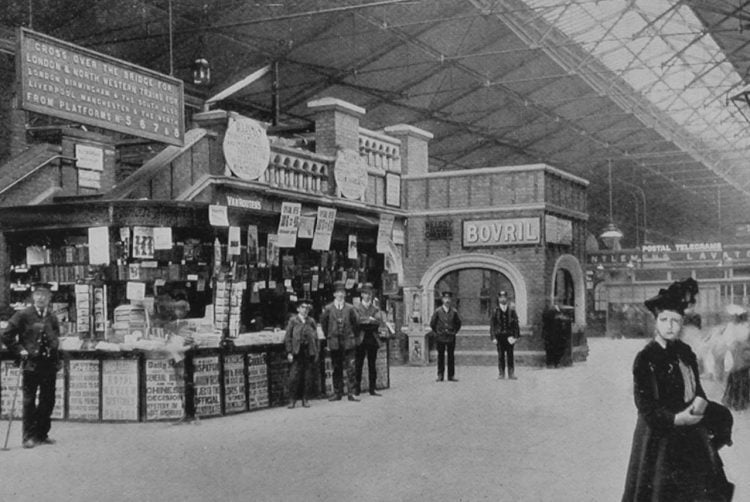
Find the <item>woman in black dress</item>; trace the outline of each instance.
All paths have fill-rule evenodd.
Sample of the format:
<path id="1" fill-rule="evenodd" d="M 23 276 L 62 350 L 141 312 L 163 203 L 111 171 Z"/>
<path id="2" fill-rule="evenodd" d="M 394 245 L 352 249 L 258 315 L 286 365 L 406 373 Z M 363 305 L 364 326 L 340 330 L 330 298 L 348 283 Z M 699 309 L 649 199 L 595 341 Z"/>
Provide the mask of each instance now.
<path id="1" fill-rule="evenodd" d="M 727 481 L 717 451 L 723 445 L 730 444 L 732 417 L 724 406 L 708 402 L 700 382 L 696 357 L 688 345 L 679 340 L 685 309 L 694 303 L 698 288 L 693 278 L 673 284 L 644 303 L 656 318 L 655 338 L 636 356 L 633 369 L 635 402 L 638 412 L 623 501 L 721 502 L 731 500 L 733 485 Z"/>

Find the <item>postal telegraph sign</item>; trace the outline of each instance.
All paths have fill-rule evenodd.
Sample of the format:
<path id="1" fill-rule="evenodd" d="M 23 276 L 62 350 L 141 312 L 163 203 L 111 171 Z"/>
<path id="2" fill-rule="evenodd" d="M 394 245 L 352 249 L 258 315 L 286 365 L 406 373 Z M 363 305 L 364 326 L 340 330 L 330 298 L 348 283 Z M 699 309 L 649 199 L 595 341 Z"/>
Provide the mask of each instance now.
<path id="1" fill-rule="evenodd" d="M 20 28 L 18 33 L 17 70 L 20 92 L 20 104 L 22 109 L 170 144 L 182 146 L 184 138 L 184 102 L 182 81 L 27 29 Z"/>

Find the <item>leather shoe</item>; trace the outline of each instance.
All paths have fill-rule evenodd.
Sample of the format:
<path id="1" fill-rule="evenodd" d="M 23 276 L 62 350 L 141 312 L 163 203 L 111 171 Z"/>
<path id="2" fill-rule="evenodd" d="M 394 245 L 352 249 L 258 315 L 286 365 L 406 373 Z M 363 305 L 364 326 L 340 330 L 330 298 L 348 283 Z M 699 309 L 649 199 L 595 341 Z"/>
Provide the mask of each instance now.
<path id="1" fill-rule="evenodd" d="M 513 376 L 515 375 L 510 375 L 508 378 L 511 380 L 517 380 L 517 377 Z"/>
<path id="2" fill-rule="evenodd" d="M 368 393 L 372 396 L 382 396 L 382 394 L 378 393 L 377 392 L 373 390 Z"/>
<path id="3" fill-rule="evenodd" d="M 441 376 L 438 376 L 436 380 L 436 382 L 441 382 L 445 379 Z"/>
<path id="4" fill-rule="evenodd" d="M 46 437 L 38 441 L 38 445 L 39 444 L 53 445 L 56 444 L 56 440 L 49 437 Z"/>
<path id="5" fill-rule="evenodd" d="M 505 375 L 504 374 L 500 374 L 498 377 L 499 380 L 501 380 L 505 379 Z"/>
<path id="6" fill-rule="evenodd" d="M 311 407 L 310 406 L 307 400 L 303 400 L 302 403 L 302 407 L 307 408 Z"/>
<path id="7" fill-rule="evenodd" d="M 330 398 L 329 397 L 329 401 L 338 401 L 342 400 L 342 396 L 340 395 L 335 395 Z"/>
<path id="8" fill-rule="evenodd" d="M 292 401 L 288 406 L 288 409 L 294 409 L 296 405 L 296 401 Z"/>
<path id="9" fill-rule="evenodd" d="M 348 397 L 348 401 L 358 402 L 361 400 L 359 399 L 358 399 L 352 395 L 349 395 Z"/>
<path id="10" fill-rule="evenodd" d="M 35 447 L 37 443 L 36 442 L 34 439 L 28 439 L 23 441 L 23 448 L 29 449 Z"/>
<path id="11" fill-rule="evenodd" d="M 458 380 L 459 379 L 455 378 L 452 377 L 447 380 L 453 382 L 458 382 Z"/>

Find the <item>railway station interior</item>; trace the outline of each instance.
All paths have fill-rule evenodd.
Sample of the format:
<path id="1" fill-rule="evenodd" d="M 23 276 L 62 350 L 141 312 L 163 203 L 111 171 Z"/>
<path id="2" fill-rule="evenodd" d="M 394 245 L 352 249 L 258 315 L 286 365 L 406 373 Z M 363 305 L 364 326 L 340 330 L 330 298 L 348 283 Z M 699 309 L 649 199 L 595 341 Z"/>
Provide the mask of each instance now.
<path id="1" fill-rule="evenodd" d="M 0 467 L 0 500 L 307 500 L 584 501 L 628 500 L 629 462 L 639 429 L 634 360 L 660 329 L 647 300 L 688 278 L 699 284 L 694 303 L 681 298 L 682 339 L 691 349 L 705 398 L 731 410 L 731 442 L 715 455 L 733 488 L 733 501 L 750 500 L 750 168 L 750 1 L 669 0 L 4 0 L 0 13 L 0 337 Z M 51 431 L 29 440 L 27 386 L 32 369 L 12 334 L 27 313 L 52 318 L 57 366 L 52 376 Z M 338 297 L 361 313 L 374 297 L 374 314 L 352 329 L 357 348 L 332 343 L 344 327 Z M 442 371 L 444 301 L 460 315 L 461 327 L 448 333 L 447 375 Z M 304 323 L 314 321 L 298 359 L 295 323 Z M 505 297 L 512 313 L 511 327 L 494 321 Z"/>

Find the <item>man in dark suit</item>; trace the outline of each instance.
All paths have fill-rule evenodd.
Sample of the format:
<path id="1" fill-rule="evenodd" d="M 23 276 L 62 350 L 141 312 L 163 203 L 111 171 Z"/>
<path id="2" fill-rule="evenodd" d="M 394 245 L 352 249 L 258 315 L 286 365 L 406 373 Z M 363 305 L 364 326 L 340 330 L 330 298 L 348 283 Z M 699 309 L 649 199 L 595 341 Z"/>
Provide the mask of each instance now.
<path id="1" fill-rule="evenodd" d="M 54 444 L 55 441 L 48 436 L 51 425 L 51 416 L 55 401 L 56 374 L 60 367 L 59 343 L 60 331 L 58 320 L 50 308 L 51 289 L 49 284 L 42 283 L 33 285 L 32 299 L 33 305 L 14 314 L 8 321 L 7 326 L 2 334 L 2 342 L 21 359 L 23 374 L 23 448 L 32 448 L 40 444 Z M 39 399 L 37 405 L 37 391 L 39 391 Z"/>
<path id="2" fill-rule="evenodd" d="M 332 401 L 341 400 L 343 395 L 343 373 L 345 369 L 347 376 L 348 401 L 360 401 L 352 395 L 356 386 L 355 371 L 355 356 L 356 348 L 359 342 L 356 332 L 358 325 L 358 316 L 353 306 L 345 301 L 345 284 L 337 280 L 334 284 L 334 301 L 330 303 L 324 308 L 320 318 L 320 323 L 326 337 L 331 356 L 333 371 L 334 396 L 329 399 Z"/>
<path id="3" fill-rule="evenodd" d="M 294 409 L 297 399 L 301 397 L 303 407 L 309 407 L 307 399 L 309 394 L 312 380 L 312 367 L 318 356 L 317 326 L 315 322 L 308 314 L 313 305 L 307 300 L 300 300 L 297 305 L 297 315 L 292 317 L 287 326 L 284 342 L 287 355 L 287 359 L 290 364 L 288 387 L 290 402 L 288 408 Z"/>
<path id="4" fill-rule="evenodd" d="M 361 302 L 354 307 L 358 315 L 359 337 L 361 341 L 356 350 L 356 383 L 355 394 L 359 395 L 361 388 L 362 375 L 365 356 L 368 363 L 368 372 L 369 394 L 373 396 L 381 396 L 376 391 L 376 382 L 377 376 L 376 361 L 379 345 L 378 336 L 380 325 L 380 309 L 373 304 L 373 284 L 365 283 L 361 290 Z"/>
<path id="5" fill-rule="evenodd" d="M 519 323 L 517 314 L 515 310 L 508 302 L 508 296 L 506 291 L 500 291 L 498 295 L 498 305 L 494 311 L 491 319 L 490 328 L 490 333 L 492 341 L 496 344 L 498 353 L 498 359 L 499 379 L 505 379 L 506 357 L 507 356 L 508 379 L 516 380 L 514 373 L 514 357 L 513 352 L 514 346 L 520 334 Z"/>
<path id="6" fill-rule="evenodd" d="M 451 307 L 452 299 L 452 293 L 448 291 L 442 292 L 442 306 L 435 310 L 431 319 L 430 326 L 435 336 L 438 354 L 437 369 L 437 381 L 443 381 L 445 372 L 445 355 L 446 349 L 448 354 L 448 381 L 458 381 L 454 376 L 455 372 L 454 355 L 456 339 L 456 335 L 461 327 L 461 320 L 457 310 Z"/>

